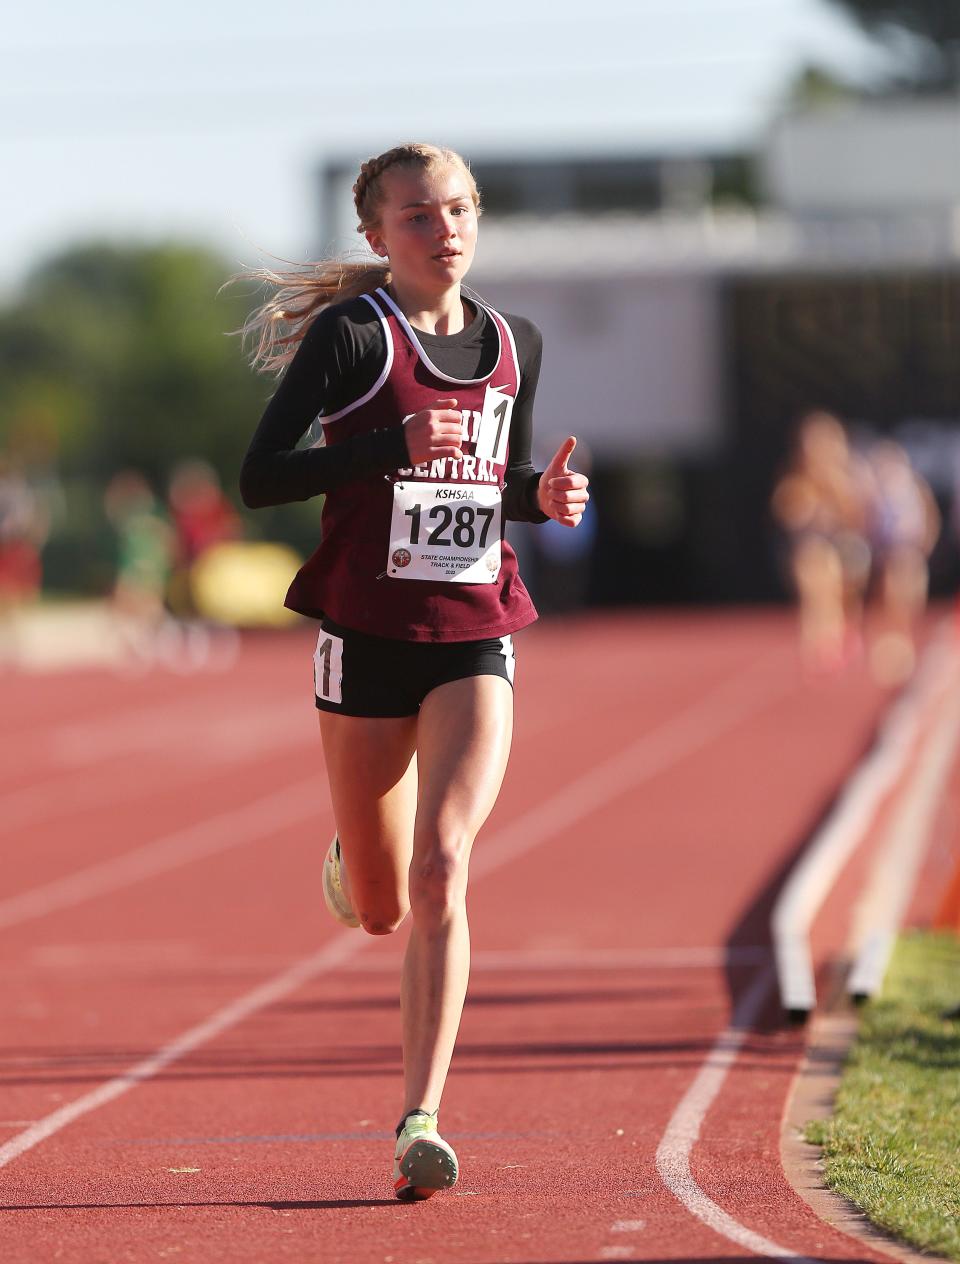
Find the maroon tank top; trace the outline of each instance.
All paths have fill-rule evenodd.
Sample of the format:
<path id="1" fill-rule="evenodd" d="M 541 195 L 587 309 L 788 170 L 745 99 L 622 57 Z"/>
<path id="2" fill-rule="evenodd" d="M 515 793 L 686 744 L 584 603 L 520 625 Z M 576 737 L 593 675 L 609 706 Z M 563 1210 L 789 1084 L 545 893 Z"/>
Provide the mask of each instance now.
<path id="1" fill-rule="evenodd" d="M 379 378 L 367 394 L 333 415 L 322 418 L 325 442 L 330 446 L 357 434 L 402 425 L 405 419 L 445 398 L 456 398 L 462 419 L 462 461 L 445 458 L 408 469 L 357 480 L 326 495 L 322 515 L 322 543 L 294 578 L 284 604 L 314 618 L 325 614 L 344 628 L 401 640 L 447 642 L 507 635 L 533 622 L 538 616 L 518 573 L 515 553 L 504 538 L 500 498 L 509 452 L 509 422 L 521 377 L 512 331 L 500 314 L 484 306 L 499 335 L 499 355 L 492 373 L 465 382 L 442 373 L 428 357 L 413 328 L 385 290 L 381 289 L 364 296 L 380 319 L 387 355 Z"/>

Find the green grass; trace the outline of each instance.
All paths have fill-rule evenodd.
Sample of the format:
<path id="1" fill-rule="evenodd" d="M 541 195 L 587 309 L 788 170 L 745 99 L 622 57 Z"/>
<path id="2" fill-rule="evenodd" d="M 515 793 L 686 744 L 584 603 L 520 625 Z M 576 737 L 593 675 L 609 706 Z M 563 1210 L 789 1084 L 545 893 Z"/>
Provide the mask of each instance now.
<path id="1" fill-rule="evenodd" d="M 827 1184 L 861 1208 L 873 1222 L 916 1246 L 960 1261 L 960 1020 L 944 1020 L 942 1012 L 960 1005 L 960 940 L 953 936 L 917 932 L 900 937 L 881 996 L 864 1007 L 858 1034 L 845 1066 L 833 1118 L 807 1125 L 806 1140 L 823 1147 Z"/>

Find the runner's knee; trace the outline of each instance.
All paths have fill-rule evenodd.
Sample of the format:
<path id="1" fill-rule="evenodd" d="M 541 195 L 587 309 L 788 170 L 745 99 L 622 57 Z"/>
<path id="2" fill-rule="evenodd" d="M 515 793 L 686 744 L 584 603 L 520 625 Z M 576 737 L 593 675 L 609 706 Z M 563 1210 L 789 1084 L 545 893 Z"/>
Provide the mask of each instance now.
<path id="1" fill-rule="evenodd" d="M 443 921 L 465 901 L 469 853 L 471 838 L 446 835 L 442 838 L 435 838 L 428 847 L 415 847 L 410 874 L 410 899 L 415 918 L 419 921 Z"/>
<path id="2" fill-rule="evenodd" d="M 361 901 L 361 907 L 356 911 L 363 929 L 369 934 L 377 936 L 385 936 L 393 933 L 399 928 L 407 914 L 409 908 L 396 903 L 381 905 L 373 901 L 365 902 Z"/>

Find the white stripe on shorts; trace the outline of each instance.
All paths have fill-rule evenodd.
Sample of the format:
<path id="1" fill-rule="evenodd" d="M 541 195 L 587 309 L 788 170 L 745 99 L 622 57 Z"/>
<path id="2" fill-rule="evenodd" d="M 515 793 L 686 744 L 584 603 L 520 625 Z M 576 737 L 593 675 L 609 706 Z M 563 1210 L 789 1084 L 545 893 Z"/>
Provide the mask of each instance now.
<path id="1" fill-rule="evenodd" d="M 505 660 L 508 679 L 512 686 L 514 681 L 515 665 L 515 653 L 511 634 L 500 638 L 501 650 Z"/>
<path id="2" fill-rule="evenodd" d="M 318 698 L 337 704 L 342 704 L 342 663 L 343 639 L 321 628 L 314 657 L 314 673 L 315 693 Z"/>

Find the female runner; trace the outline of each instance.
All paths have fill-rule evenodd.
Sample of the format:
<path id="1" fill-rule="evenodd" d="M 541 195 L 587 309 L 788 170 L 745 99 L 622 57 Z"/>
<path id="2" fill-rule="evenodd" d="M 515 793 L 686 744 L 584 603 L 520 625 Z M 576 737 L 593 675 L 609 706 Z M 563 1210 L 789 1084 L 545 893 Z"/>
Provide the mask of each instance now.
<path id="1" fill-rule="evenodd" d="M 462 1011 L 470 966 L 465 898 L 470 850 L 500 791 L 512 734 L 513 633 L 537 618 L 503 534 L 504 519 L 579 524 L 588 499 L 587 478 L 566 468 L 576 440 L 568 438 L 541 475 L 531 465 L 531 416 L 541 357 L 540 333 L 527 319 L 499 314 L 461 286 L 476 247 L 480 197 L 461 156 L 426 144 L 404 144 L 364 163 L 353 191 L 361 231 L 382 264 L 324 261 L 305 274 L 259 274 L 277 290 L 244 327 L 259 339 L 255 364 L 286 369 L 242 464 L 241 489 L 245 505 L 259 507 L 324 495 L 321 545 L 297 575 L 286 598 L 288 607 L 321 620 L 315 665 L 315 696 L 337 830 L 324 864 L 324 896 L 335 919 L 377 935 L 390 933 L 413 914 L 401 981 L 404 1099 L 394 1158 L 394 1190 L 403 1201 L 426 1198 L 457 1181 L 454 1148 L 437 1133 L 438 1111 Z M 296 450 L 297 442 L 318 415 L 323 427 L 322 445 Z"/>

